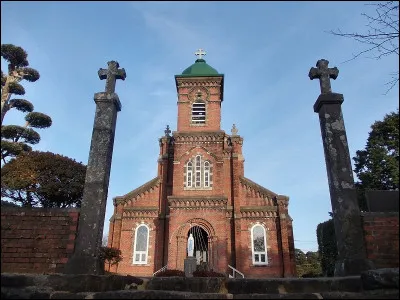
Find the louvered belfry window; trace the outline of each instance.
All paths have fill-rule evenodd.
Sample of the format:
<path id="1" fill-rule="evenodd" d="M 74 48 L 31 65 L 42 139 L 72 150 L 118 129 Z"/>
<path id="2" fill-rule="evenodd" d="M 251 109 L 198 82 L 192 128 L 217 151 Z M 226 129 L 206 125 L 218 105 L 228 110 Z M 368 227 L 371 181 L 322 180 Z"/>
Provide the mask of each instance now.
<path id="1" fill-rule="evenodd" d="M 192 124 L 205 124 L 206 116 L 206 110 L 205 103 L 203 102 L 194 102 L 192 106 Z"/>

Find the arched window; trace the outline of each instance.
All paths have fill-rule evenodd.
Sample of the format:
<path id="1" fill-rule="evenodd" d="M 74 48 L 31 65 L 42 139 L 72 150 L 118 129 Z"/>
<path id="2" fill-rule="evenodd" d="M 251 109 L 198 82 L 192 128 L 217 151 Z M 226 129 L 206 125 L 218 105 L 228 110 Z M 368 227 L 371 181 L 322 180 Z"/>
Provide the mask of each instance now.
<path id="1" fill-rule="evenodd" d="M 192 187 L 193 168 L 193 165 L 191 161 L 190 160 L 187 164 L 186 181 L 186 186 L 188 187 Z"/>
<path id="2" fill-rule="evenodd" d="M 134 246 L 133 263 L 134 264 L 147 264 L 148 251 L 149 235 L 149 230 L 148 226 L 144 225 L 139 225 L 141 226 L 138 226 L 135 232 Z"/>
<path id="3" fill-rule="evenodd" d="M 206 110 L 205 103 L 203 102 L 194 102 L 192 106 L 192 124 L 205 124 L 206 114 Z"/>
<path id="4" fill-rule="evenodd" d="M 183 184 L 185 189 L 211 189 L 213 185 L 213 169 L 212 165 L 210 161 L 205 161 L 200 154 L 195 156 L 187 161 L 184 167 L 184 180 Z"/>
<path id="5" fill-rule="evenodd" d="M 260 225 L 254 225 L 251 230 L 252 248 L 252 261 L 254 265 L 266 265 L 268 264 L 266 247 L 266 236 L 264 227 Z"/>
<path id="6" fill-rule="evenodd" d="M 207 161 L 205 161 L 204 164 L 204 187 L 209 187 L 210 185 L 210 163 Z"/>

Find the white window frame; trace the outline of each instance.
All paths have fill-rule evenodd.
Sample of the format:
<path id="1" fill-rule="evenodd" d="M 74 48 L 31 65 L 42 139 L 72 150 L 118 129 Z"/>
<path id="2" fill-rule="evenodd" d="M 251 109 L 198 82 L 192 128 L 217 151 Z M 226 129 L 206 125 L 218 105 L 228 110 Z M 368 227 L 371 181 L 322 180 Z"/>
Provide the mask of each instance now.
<path id="1" fill-rule="evenodd" d="M 135 231 L 134 247 L 133 258 L 133 264 L 138 265 L 140 265 L 147 264 L 148 260 L 149 239 L 150 229 L 146 224 L 142 224 L 138 226 Z M 138 251 L 136 250 L 137 242 L 137 237 L 138 231 L 141 227 L 145 227 L 147 230 L 146 250 L 144 251 Z M 139 254 L 139 261 L 136 261 L 136 255 Z M 145 260 L 142 260 L 142 255 L 144 254 L 145 256 Z"/>
<path id="2" fill-rule="evenodd" d="M 186 176 L 186 187 L 193 187 L 193 164 L 191 160 L 189 160 L 186 165 L 186 171 L 187 169 Z M 191 168 L 189 171 L 189 167 Z"/>
<path id="3" fill-rule="evenodd" d="M 185 164 L 183 169 L 184 175 L 184 180 L 183 185 L 185 190 L 211 190 L 213 185 L 213 167 L 212 163 L 208 160 L 204 160 L 203 156 L 201 154 L 197 154 L 189 159 Z"/>
<path id="4" fill-rule="evenodd" d="M 201 188 L 203 186 L 202 173 L 202 160 L 200 155 L 197 155 L 195 158 L 195 168 L 194 172 L 195 176 L 195 185 L 193 185 L 197 188 Z"/>
<path id="5" fill-rule="evenodd" d="M 264 227 L 260 224 L 255 224 L 251 229 L 251 237 L 252 257 L 252 261 L 253 265 L 268 265 L 267 247 L 266 238 L 266 231 Z M 264 245 L 265 251 L 254 251 L 254 229 L 257 227 L 261 227 L 263 231 L 264 241 Z M 264 254 L 265 256 L 265 262 L 261 262 L 261 255 Z M 259 260 L 258 263 L 255 259 L 255 256 L 257 255 L 259 256 Z"/>
<path id="6" fill-rule="evenodd" d="M 204 185 L 202 186 L 206 187 L 210 187 L 210 165 L 211 165 L 209 161 L 204 161 L 204 167 L 203 165 L 204 171 L 203 170 L 204 178 Z"/>

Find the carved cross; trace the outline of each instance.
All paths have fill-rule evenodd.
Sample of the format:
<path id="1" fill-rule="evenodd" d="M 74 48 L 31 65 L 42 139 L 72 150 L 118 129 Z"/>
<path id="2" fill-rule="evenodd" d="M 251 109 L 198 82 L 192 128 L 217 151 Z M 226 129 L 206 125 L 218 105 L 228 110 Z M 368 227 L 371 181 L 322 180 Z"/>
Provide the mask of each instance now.
<path id="1" fill-rule="evenodd" d="M 199 49 L 195 52 L 196 57 L 197 55 L 199 59 L 201 59 L 203 58 L 201 57 L 206 55 L 206 52 L 202 49 L 201 48 Z"/>
<path id="2" fill-rule="evenodd" d="M 202 93 L 199 89 L 196 93 L 197 99 L 200 99 L 202 97 Z"/>
<path id="3" fill-rule="evenodd" d="M 110 61 L 106 64 L 108 64 L 108 69 L 103 69 L 99 68 L 98 75 L 101 80 L 106 79 L 106 83 L 105 90 L 106 93 L 114 93 L 115 91 L 116 80 L 119 79 L 125 80 L 126 76 L 125 69 L 123 68 L 118 70 L 119 66 L 118 62 L 114 61 Z"/>
<path id="4" fill-rule="evenodd" d="M 169 137 L 171 132 L 170 127 L 169 129 L 169 125 L 167 125 L 166 128 L 167 129 L 163 132 L 165 132 L 165 136 Z"/>
<path id="5" fill-rule="evenodd" d="M 332 93 L 330 81 L 330 78 L 335 79 L 336 79 L 339 73 L 339 71 L 336 67 L 332 68 L 328 68 L 329 61 L 324 59 L 320 59 L 322 60 L 318 60 L 317 65 L 316 63 L 317 68 L 311 68 L 309 72 L 309 76 L 311 80 L 316 79 L 316 78 L 320 80 L 320 85 L 322 95 L 323 94 Z"/>

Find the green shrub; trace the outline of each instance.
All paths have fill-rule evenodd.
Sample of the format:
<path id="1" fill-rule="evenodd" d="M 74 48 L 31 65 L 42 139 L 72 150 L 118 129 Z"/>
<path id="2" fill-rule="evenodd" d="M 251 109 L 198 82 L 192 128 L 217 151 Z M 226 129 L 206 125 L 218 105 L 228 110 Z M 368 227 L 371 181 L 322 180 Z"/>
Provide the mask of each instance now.
<path id="1" fill-rule="evenodd" d="M 321 261 L 322 272 L 323 272 L 325 276 L 331 277 L 334 276 L 335 263 L 337 258 L 337 249 L 335 232 L 333 219 L 321 223 L 317 226 L 317 230 L 318 250 Z"/>
<path id="2" fill-rule="evenodd" d="M 193 276 L 196 277 L 227 277 L 224 274 L 216 272 L 209 270 L 197 270 L 193 272 Z"/>

